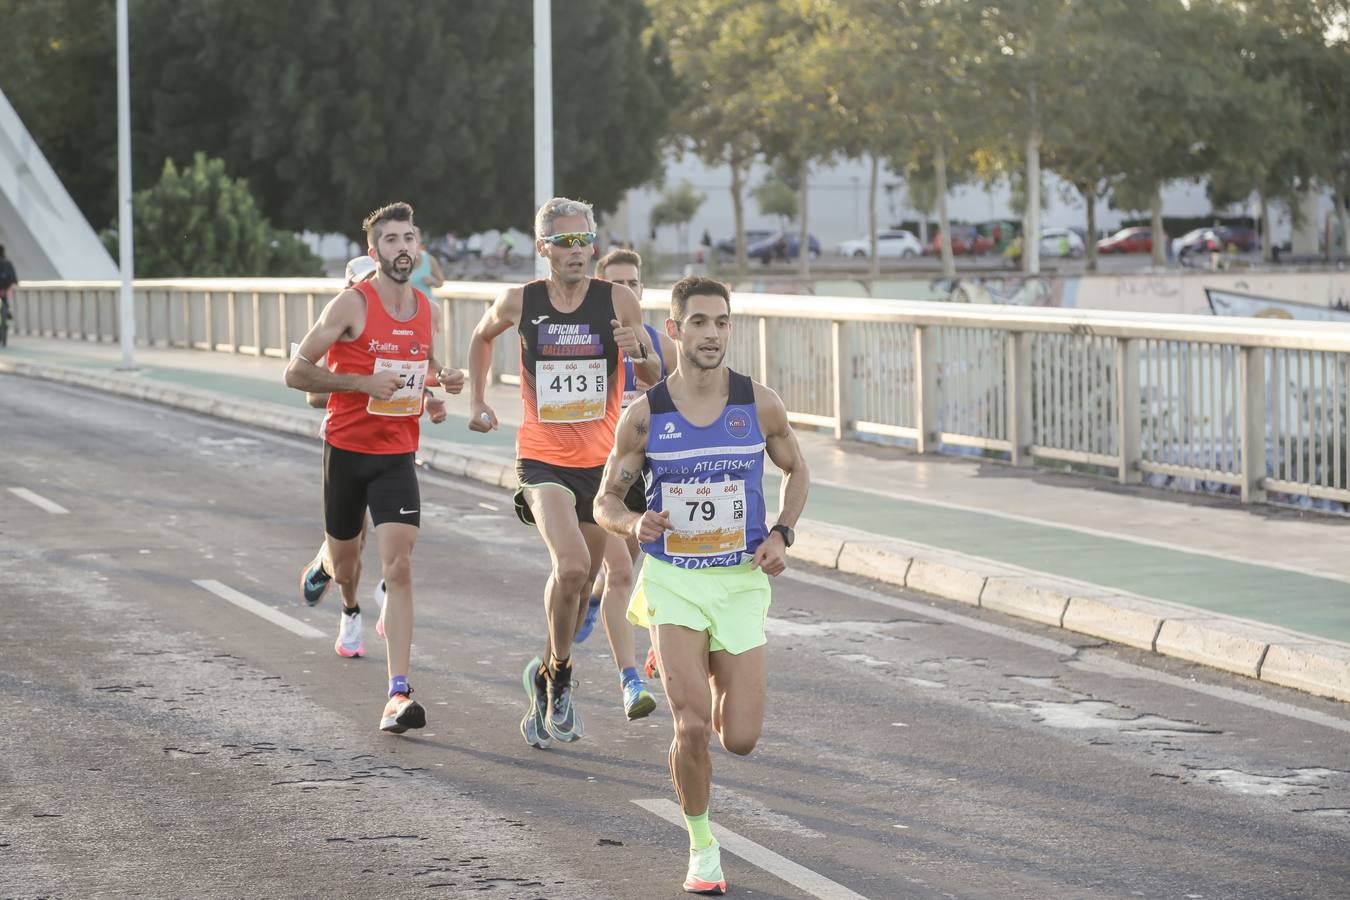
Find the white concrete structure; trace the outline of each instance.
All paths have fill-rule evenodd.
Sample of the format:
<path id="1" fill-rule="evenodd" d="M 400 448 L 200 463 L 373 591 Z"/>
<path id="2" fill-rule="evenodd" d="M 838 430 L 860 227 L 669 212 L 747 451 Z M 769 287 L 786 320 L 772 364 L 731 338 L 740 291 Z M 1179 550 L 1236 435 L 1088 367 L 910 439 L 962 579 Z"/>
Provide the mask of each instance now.
<path id="1" fill-rule="evenodd" d="M 81 280 L 105 280 L 119 277 L 118 267 L 53 170 L 4 94 L 0 91 L 0 239 L 22 280 L 58 279 Z"/>

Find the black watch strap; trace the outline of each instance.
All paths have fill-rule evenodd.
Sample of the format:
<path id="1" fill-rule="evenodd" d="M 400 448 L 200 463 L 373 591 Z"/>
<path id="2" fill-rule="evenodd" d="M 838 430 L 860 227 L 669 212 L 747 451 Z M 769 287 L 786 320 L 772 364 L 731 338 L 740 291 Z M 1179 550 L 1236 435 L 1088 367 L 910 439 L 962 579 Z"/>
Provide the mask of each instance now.
<path id="1" fill-rule="evenodd" d="M 794 544 L 795 537 L 793 529 L 786 525 L 780 523 L 773 526 L 769 531 L 779 533 L 783 539 L 785 547 L 790 547 Z"/>

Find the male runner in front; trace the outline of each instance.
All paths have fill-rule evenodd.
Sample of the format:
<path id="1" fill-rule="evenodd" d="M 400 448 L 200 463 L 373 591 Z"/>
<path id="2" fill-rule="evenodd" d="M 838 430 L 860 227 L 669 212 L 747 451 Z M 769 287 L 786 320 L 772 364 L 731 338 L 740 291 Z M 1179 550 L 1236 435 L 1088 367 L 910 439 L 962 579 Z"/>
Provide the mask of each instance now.
<path id="1" fill-rule="evenodd" d="M 388 597 L 385 614 L 389 682 L 388 699 L 381 718 L 380 730 L 398 733 L 425 725 L 425 709 L 412 698 L 408 677 L 413 620 L 411 557 L 420 524 L 420 494 L 414 464 L 426 385 L 438 382 L 453 394 L 463 389 L 463 372 L 439 367 L 434 359 L 432 309 L 427 297 L 407 283 L 418 248 L 411 206 L 396 202 L 375 211 L 362 223 L 380 272 L 333 298 L 303 340 L 285 372 L 286 385 L 305 392 L 330 392 L 324 447 L 325 546 L 300 576 L 305 602 L 316 605 L 332 580 L 337 582 L 344 597 L 344 615 L 360 615 L 356 597 L 361 565 L 360 556 L 367 506 L 373 520 Z M 311 362 L 327 356 L 327 369 Z"/>
<path id="2" fill-rule="evenodd" d="M 647 555 L 628 612 L 634 624 L 656 627 L 656 651 L 675 726 L 668 764 L 690 835 L 690 861 L 684 890 L 696 893 L 726 893 L 719 849 L 708 824 L 711 766 L 708 745 L 714 731 L 727 751 L 740 755 L 751 753 L 762 731 L 766 690 L 765 622 L 770 601 L 768 576 L 780 574 L 809 490 L 809 474 L 782 402 L 775 392 L 724 366 L 730 339 L 730 298 L 725 284 L 703 277 L 685 277 L 674 286 L 666 331 L 678 342 L 677 370 L 631 405 L 621 420 L 595 509 L 596 520 L 615 535 L 635 535 Z M 784 472 L 777 523 L 766 529 L 762 482 L 765 453 Z M 648 511 L 640 514 L 626 508 L 624 496 L 644 475 Z"/>
<path id="3" fill-rule="evenodd" d="M 549 262 L 549 277 L 505 290 L 486 311 L 469 341 L 469 368 L 471 387 L 470 429 L 483 433 L 499 425 L 484 398 L 494 339 L 512 327 L 518 328 L 523 421 L 517 434 L 517 513 L 524 523 L 537 525 L 553 563 L 544 596 L 549 636 L 544 658 L 531 659 L 521 678 L 530 704 L 520 728 L 529 744 L 544 749 L 554 740 L 573 741 L 583 736 L 582 723 L 573 706 L 571 650 L 578 620 L 603 556 L 605 533 L 593 520 L 592 506 L 619 415 L 622 384 L 617 376 L 622 355 L 633 356 L 639 377 L 650 384 L 658 379 L 659 361 L 646 342 L 637 298 L 629 288 L 586 276 L 596 237 L 592 206 L 583 202 L 555 196 L 538 209 L 535 221 L 536 253 Z"/>

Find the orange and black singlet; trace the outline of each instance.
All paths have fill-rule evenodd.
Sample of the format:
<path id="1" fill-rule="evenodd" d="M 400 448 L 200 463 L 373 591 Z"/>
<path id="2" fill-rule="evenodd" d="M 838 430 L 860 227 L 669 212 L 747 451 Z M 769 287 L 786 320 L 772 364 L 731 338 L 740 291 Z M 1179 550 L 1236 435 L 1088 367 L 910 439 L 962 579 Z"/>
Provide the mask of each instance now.
<path id="1" fill-rule="evenodd" d="M 329 398 L 325 435 L 327 442 L 340 449 L 367 454 L 415 453 L 419 440 L 419 425 L 433 332 L 431 306 L 425 295 L 415 289 L 416 311 L 408 321 L 395 320 L 386 310 L 374 286 L 366 281 L 354 286 L 366 300 L 365 326 L 357 340 L 336 342 L 327 354 L 329 368 L 335 373 L 370 375 L 377 371 L 392 371 L 401 376 L 402 385 L 388 401 L 381 401 L 360 392 L 333 392 Z"/>
<path id="2" fill-rule="evenodd" d="M 525 414 L 517 436 L 517 456 L 564 467 L 582 468 L 603 466 L 612 447 L 621 404 L 622 378 L 615 378 L 621 355 L 613 336 L 614 309 L 611 283 L 592 278 L 581 303 L 573 312 L 559 312 L 549 300 L 547 281 L 537 280 L 524 285 L 521 321 L 519 325 L 521 391 Z"/>

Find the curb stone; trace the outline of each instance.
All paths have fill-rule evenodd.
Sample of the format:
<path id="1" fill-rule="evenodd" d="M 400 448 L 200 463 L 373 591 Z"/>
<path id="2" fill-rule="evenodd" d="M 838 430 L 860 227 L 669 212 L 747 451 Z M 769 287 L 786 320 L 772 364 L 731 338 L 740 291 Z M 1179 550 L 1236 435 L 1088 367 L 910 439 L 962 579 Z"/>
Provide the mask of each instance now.
<path id="1" fill-rule="evenodd" d="M 1169 602 L 1060 578 L 983 558 L 803 518 L 790 556 L 810 563 L 1182 659 L 1308 693 L 1350 702 L 1350 645 Z M 316 438 L 320 414 L 262 401 L 240 401 L 207 391 L 143 381 L 134 373 L 112 375 L 70 367 L 0 359 L 0 372 L 51 381 L 153 402 L 290 435 Z M 418 452 L 424 464 L 433 470 L 513 490 L 518 485 L 513 461 L 454 442 L 427 438 Z"/>

